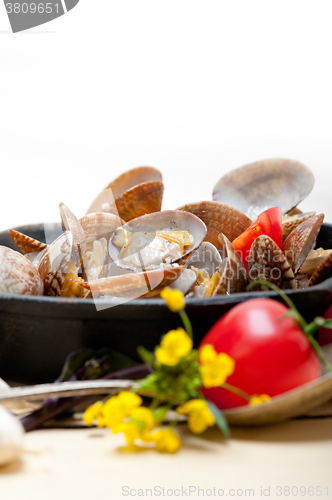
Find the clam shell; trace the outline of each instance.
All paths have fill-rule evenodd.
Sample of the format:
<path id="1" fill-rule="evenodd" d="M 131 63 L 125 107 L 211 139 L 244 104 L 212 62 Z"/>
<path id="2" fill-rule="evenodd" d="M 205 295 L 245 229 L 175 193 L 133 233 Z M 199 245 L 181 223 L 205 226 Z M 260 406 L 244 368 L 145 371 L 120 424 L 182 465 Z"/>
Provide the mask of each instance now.
<path id="1" fill-rule="evenodd" d="M 3 246 L 0 246 L 0 293 L 27 295 L 43 295 L 43 282 L 38 272 L 31 262 L 18 252 Z"/>
<path id="2" fill-rule="evenodd" d="M 217 247 L 218 245 L 218 235 L 221 233 L 225 234 L 231 242 L 247 229 L 253 222 L 245 215 L 235 208 L 224 203 L 221 203 L 217 201 L 204 201 L 202 202 L 192 203 L 184 205 L 177 209 L 192 213 L 197 216 L 206 224 L 207 232 L 205 240 Z"/>
<path id="3" fill-rule="evenodd" d="M 20 251 L 24 254 L 35 252 L 39 252 L 48 246 L 46 244 L 28 236 L 13 229 L 9 229 L 8 231 L 13 241 Z"/>
<path id="4" fill-rule="evenodd" d="M 325 259 L 328 255 L 332 253 L 332 250 L 325 250 L 322 248 L 321 248 L 314 250 L 310 250 L 310 251 L 299 271 L 299 273 L 307 274 L 311 276 L 320 265 Z"/>
<path id="5" fill-rule="evenodd" d="M 104 204 L 108 204 L 110 205 L 125 192 L 140 184 L 152 181 L 158 181 L 162 182 L 162 176 L 159 170 L 152 167 L 138 167 L 127 171 L 118 177 L 107 186 L 97 197 L 88 209 L 87 214 L 95 212 L 101 212 Z"/>
<path id="6" fill-rule="evenodd" d="M 303 213 L 298 207 L 294 207 L 294 208 L 288 211 L 285 215 L 286 216 L 290 216 L 288 217 L 295 215 L 301 214 Z"/>
<path id="7" fill-rule="evenodd" d="M 64 276 L 67 271 L 69 262 L 71 258 L 73 239 L 72 233 L 69 230 L 61 235 L 51 244 L 45 249 L 39 263 L 38 270 L 39 273 L 44 282 L 44 295 L 60 295 L 61 288 L 64 281 Z"/>
<path id="8" fill-rule="evenodd" d="M 331 277 L 332 277 L 332 253 L 330 253 L 317 268 L 312 275 L 309 283 L 309 287 L 314 285 L 322 282 Z"/>
<path id="9" fill-rule="evenodd" d="M 294 160 L 277 158 L 258 161 L 235 169 L 228 173 L 220 179 L 214 188 L 213 193 L 213 199 L 219 201 L 226 203 L 238 209 L 252 219 L 255 220 L 259 214 L 268 209 L 277 206 L 281 208 L 283 215 L 295 207 L 309 194 L 313 187 L 314 183 L 314 177 L 312 173 L 306 166 L 299 162 Z"/>
<path id="10" fill-rule="evenodd" d="M 184 296 L 185 295 L 188 294 L 191 290 L 195 284 L 196 280 L 196 274 L 193 270 L 186 268 L 181 274 L 170 286 L 170 288 L 180 290 Z"/>
<path id="11" fill-rule="evenodd" d="M 283 217 L 282 222 L 283 236 L 283 240 L 285 240 L 290 233 L 298 226 L 315 215 L 315 212 L 306 212 L 308 213 L 303 213 L 291 215 L 292 216 L 286 215 L 288 216 Z"/>
<path id="12" fill-rule="evenodd" d="M 93 243 L 92 249 L 85 254 L 82 267 L 84 271 L 83 274 L 83 278 L 87 281 L 98 279 L 107 276 L 108 270 L 108 243 L 106 238 L 100 238 L 99 240 L 95 240 Z"/>
<path id="13" fill-rule="evenodd" d="M 248 273 L 249 281 L 252 282 L 258 280 L 258 279 L 267 281 L 283 289 L 288 288 L 296 288 L 296 284 L 293 272 L 285 256 L 278 246 L 270 237 L 261 234 L 253 243 L 250 250 L 248 262 Z M 253 290 L 268 290 L 267 286 L 261 285 L 256 285 Z"/>
<path id="14" fill-rule="evenodd" d="M 86 240 L 86 251 L 91 251 L 94 241 L 103 238 L 109 239 L 112 235 L 115 229 L 119 227 L 124 224 L 124 221 L 120 218 L 113 214 L 102 212 L 98 212 L 96 213 L 91 213 L 80 218 L 79 222 L 85 234 Z"/>
<path id="15" fill-rule="evenodd" d="M 245 291 L 247 284 L 247 273 L 242 261 L 234 247 L 227 237 L 223 234 L 220 234 L 218 238 L 218 249 L 223 259 L 221 264 L 217 270 L 221 275 L 221 278 L 213 294 L 214 295 L 237 293 Z"/>
<path id="16" fill-rule="evenodd" d="M 164 187 L 162 182 L 158 181 L 152 181 L 143 183 L 128 190 L 115 200 L 115 212 L 126 222 L 146 214 L 157 212 L 161 211 Z"/>
<path id="17" fill-rule="evenodd" d="M 303 222 L 293 230 L 284 242 L 283 247 L 284 253 L 291 267 L 295 273 L 299 270 L 313 246 L 319 232 L 324 219 L 324 214 L 318 214 Z"/>
<path id="18" fill-rule="evenodd" d="M 79 267 L 85 253 L 86 249 L 86 236 L 84 231 L 80 223 L 72 211 L 64 204 L 60 202 L 59 208 L 62 222 L 64 230 L 72 232 L 72 244 L 75 258 L 74 259 L 75 264 Z"/>
<path id="19" fill-rule="evenodd" d="M 207 241 L 203 241 L 203 242 L 195 252 L 191 256 L 187 261 L 186 264 L 188 268 L 194 267 L 200 269 L 205 269 L 208 273 L 211 277 L 217 267 L 221 264 L 222 260 L 219 252 L 215 246 Z"/>
<path id="20" fill-rule="evenodd" d="M 159 267 L 145 272 L 132 273 L 108 277 L 84 283 L 81 286 L 92 291 L 94 293 L 112 296 L 113 297 L 126 297 L 130 298 L 145 297 L 151 297 L 159 294 L 164 287 L 169 285 L 176 280 L 186 268 L 185 266 L 176 266 L 178 267 L 166 268 Z"/>
<path id="21" fill-rule="evenodd" d="M 193 246 L 183 255 L 177 259 L 173 259 L 170 263 L 172 264 L 176 262 L 179 264 L 185 263 L 202 242 L 206 234 L 206 226 L 199 218 L 192 214 L 183 211 L 173 210 L 168 210 L 150 214 L 137 218 L 125 224 L 123 228 L 133 232 L 154 232 L 160 230 L 187 230 L 193 236 L 194 240 Z M 113 244 L 113 235 L 109 242 L 109 254 L 112 260 L 120 267 L 136 271 L 136 269 L 122 262 L 119 256 L 121 248 Z M 146 265 L 146 268 L 151 267 Z"/>

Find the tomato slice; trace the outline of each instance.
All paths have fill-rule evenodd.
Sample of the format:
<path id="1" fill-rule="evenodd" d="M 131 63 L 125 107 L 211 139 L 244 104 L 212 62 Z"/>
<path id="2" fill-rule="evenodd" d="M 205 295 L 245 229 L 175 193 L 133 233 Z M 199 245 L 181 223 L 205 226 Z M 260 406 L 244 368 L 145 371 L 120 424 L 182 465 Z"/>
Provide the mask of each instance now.
<path id="1" fill-rule="evenodd" d="M 280 248 L 282 245 L 282 224 L 281 209 L 278 207 L 273 207 L 261 213 L 255 222 L 232 242 L 243 262 L 247 270 L 250 249 L 252 244 L 257 237 L 261 235 L 266 235 L 272 238 Z"/>

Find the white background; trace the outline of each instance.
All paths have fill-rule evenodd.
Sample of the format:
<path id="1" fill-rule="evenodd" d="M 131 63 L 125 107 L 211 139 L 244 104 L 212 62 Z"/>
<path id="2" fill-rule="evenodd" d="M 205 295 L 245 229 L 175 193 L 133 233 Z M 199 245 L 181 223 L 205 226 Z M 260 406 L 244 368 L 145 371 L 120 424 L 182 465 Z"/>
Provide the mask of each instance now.
<path id="1" fill-rule="evenodd" d="M 326 220 L 332 221 L 332 148 L 331 139 L 332 117 L 332 86 L 331 63 L 332 41 L 332 0 L 309 1 L 299 0 L 199 0 L 81 0 L 77 7 L 66 15 L 50 23 L 26 32 L 11 34 L 4 6 L 0 4 L 0 164 L 1 171 L 0 230 L 24 223 L 58 220 L 58 203 L 63 200 L 79 217 L 83 215 L 92 200 L 104 186 L 124 170 L 141 165 L 157 166 L 162 171 L 165 182 L 164 208 L 174 208 L 186 202 L 211 199 L 212 187 L 222 175 L 233 168 L 263 158 L 280 156 L 297 159 L 311 167 L 317 180 L 314 190 L 301 207 L 326 213 Z"/>

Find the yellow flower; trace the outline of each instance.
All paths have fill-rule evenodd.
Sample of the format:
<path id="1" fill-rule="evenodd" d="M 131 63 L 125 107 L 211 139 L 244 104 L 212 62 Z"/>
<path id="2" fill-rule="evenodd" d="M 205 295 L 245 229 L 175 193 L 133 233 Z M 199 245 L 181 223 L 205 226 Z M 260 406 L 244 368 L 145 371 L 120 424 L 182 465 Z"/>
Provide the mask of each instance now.
<path id="1" fill-rule="evenodd" d="M 128 422 L 124 422 L 112 430 L 114 433 L 123 432 L 126 440 L 130 445 L 137 439 L 139 439 L 146 442 L 151 441 L 151 436 L 150 432 L 155 428 L 156 424 L 155 420 L 152 413 L 150 409 L 144 407 L 140 407 L 133 410 L 131 414 L 130 420 Z"/>
<path id="2" fill-rule="evenodd" d="M 185 300 L 183 295 L 181 291 L 176 289 L 173 289 L 169 287 L 165 287 L 160 294 L 161 297 L 165 300 L 168 307 L 172 312 L 177 312 L 185 307 Z"/>
<path id="3" fill-rule="evenodd" d="M 235 363 L 231 357 L 224 353 L 217 353 L 212 345 L 206 343 L 199 351 L 200 368 L 202 376 L 202 382 L 204 387 L 208 388 L 221 386 L 234 371 Z"/>
<path id="4" fill-rule="evenodd" d="M 196 434 L 199 434 L 205 431 L 207 427 L 215 425 L 215 420 L 212 414 L 209 410 L 205 400 L 199 399 L 193 399 L 181 406 L 176 409 L 177 413 L 184 415 L 188 415 L 188 425 L 191 431 Z"/>
<path id="5" fill-rule="evenodd" d="M 166 429 L 158 431 L 152 435 L 152 440 L 156 445 L 156 450 L 161 453 L 175 453 L 179 449 L 181 445 L 181 440 L 171 427 Z"/>
<path id="6" fill-rule="evenodd" d="M 191 352 L 193 346 L 193 342 L 186 332 L 183 328 L 180 327 L 175 330 L 170 330 L 163 338 L 160 345 L 155 352 L 156 357 L 163 365 L 173 366 L 177 365 L 181 358 L 185 356 Z"/>
<path id="7" fill-rule="evenodd" d="M 116 396 L 112 397 L 106 401 L 101 409 L 101 417 L 99 421 L 102 426 L 106 426 L 113 429 L 119 426 L 123 421 L 126 417 L 130 416 L 133 410 L 139 407 L 142 403 L 142 398 L 137 394 L 126 391 L 122 391 Z"/>
<path id="8" fill-rule="evenodd" d="M 271 398 L 271 397 L 265 394 L 261 394 L 263 395 L 253 395 L 250 400 L 249 403 L 251 405 L 255 405 L 260 404 L 266 402 L 268 402 Z"/>
<path id="9" fill-rule="evenodd" d="M 93 422 L 99 418 L 101 409 L 103 405 L 104 404 L 100 401 L 99 401 L 94 404 L 88 407 L 85 411 L 83 417 L 83 419 L 87 426 L 91 427 L 93 424 Z"/>

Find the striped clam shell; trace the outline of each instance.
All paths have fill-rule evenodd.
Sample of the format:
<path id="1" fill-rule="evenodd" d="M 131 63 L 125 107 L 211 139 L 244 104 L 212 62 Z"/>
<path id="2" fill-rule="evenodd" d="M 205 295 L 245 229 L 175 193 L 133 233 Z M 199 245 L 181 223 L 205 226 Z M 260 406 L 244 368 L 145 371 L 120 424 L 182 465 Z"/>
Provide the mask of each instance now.
<path id="1" fill-rule="evenodd" d="M 301 267 L 309 253 L 317 237 L 324 219 L 324 214 L 318 214 L 304 221 L 293 230 L 286 239 L 283 244 L 283 251 L 294 273 L 297 273 Z"/>
<path id="2" fill-rule="evenodd" d="M 156 181 L 162 182 L 162 174 L 157 168 L 144 166 L 131 169 L 125 172 L 118 177 L 106 186 L 106 187 L 97 197 L 90 206 L 86 214 L 103 211 L 103 206 L 107 205 L 112 206 L 115 200 L 122 196 L 125 192 L 141 184 Z M 118 213 L 114 214 L 118 216 Z"/>
<path id="3" fill-rule="evenodd" d="M 315 215 L 315 212 L 309 212 L 305 213 L 295 214 L 291 216 L 286 216 L 282 218 L 282 220 L 283 240 L 285 240 L 292 231 L 298 226 Z"/>
<path id="4" fill-rule="evenodd" d="M 48 246 L 44 251 L 39 263 L 38 270 L 39 273 L 44 282 L 44 294 L 47 295 L 59 296 L 65 277 L 71 257 L 73 238 L 71 231 L 67 231 L 61 235 Z"/>
<path id="5" fill-rule="evenodd" d="M 296 288 L 296 284 L 293 272 L 290 265 L 282 251 L 274 241 L 269 236 L 261 235 L 253 243 L 249 254 L 248 265 L 248 272 L 249 282 L 260 280 L 268 281 L 282 289 L 291 288 Z M 252 289 L 257 290 L 268 290 L 267 286 L 258 284 Z"/>
<path id="6" fill-rule="evenodd" d="M 220 280 L 213 294 L 214 295 L 237 293 L 245 291 L 247 283 L 247 273 L 242 261 L 233 245 L 224 234 L 220 234 L 218 238 L 218 249 L 222 258 L 221 265 L 217 268 L 217 272 L 220 273 Z"/>
<path id="7" fill-rule="evenodd" d="M 327 279 L 332 277 L 332 253 L 330 253 L 317 268 L 312 275 L 310 280 L 309 282 L 309 286 L 312 286 L 316 284 L 320 283 L 326 280 Z"/>
<path id="8" fill-rule="evenodd" d="M 215 201 L 202 201 L 204 202 L 190 203 L 179 207 L 178 210 L 182 210 L 193 214 L 200 218 L 205 224 L 207 228 L 207 232 L 205 240 L 211 243 L 216 247 L 218 246 L 218 237 L 220 233 L 223 233 L 231 242 L 242 233 L 253 223 L 248 217 L 238 210 L 229 205 Z"/>
<path id="9" fill-rule="evenodd" d="M 46 244 L 35 239 L 17 231 L 10 228 L 8 231 L 13 241 L 19 250 L 24 254 L 35 252 L 39 252 L 48 246 Z"/>
<path id="10" fill-rule="evenodd" d="M 0 293 L 26 295 L 43 295 L 43 282 L 38 272 L 31 262 L 20 253 L 4 246 L 0 246 Z"/>

